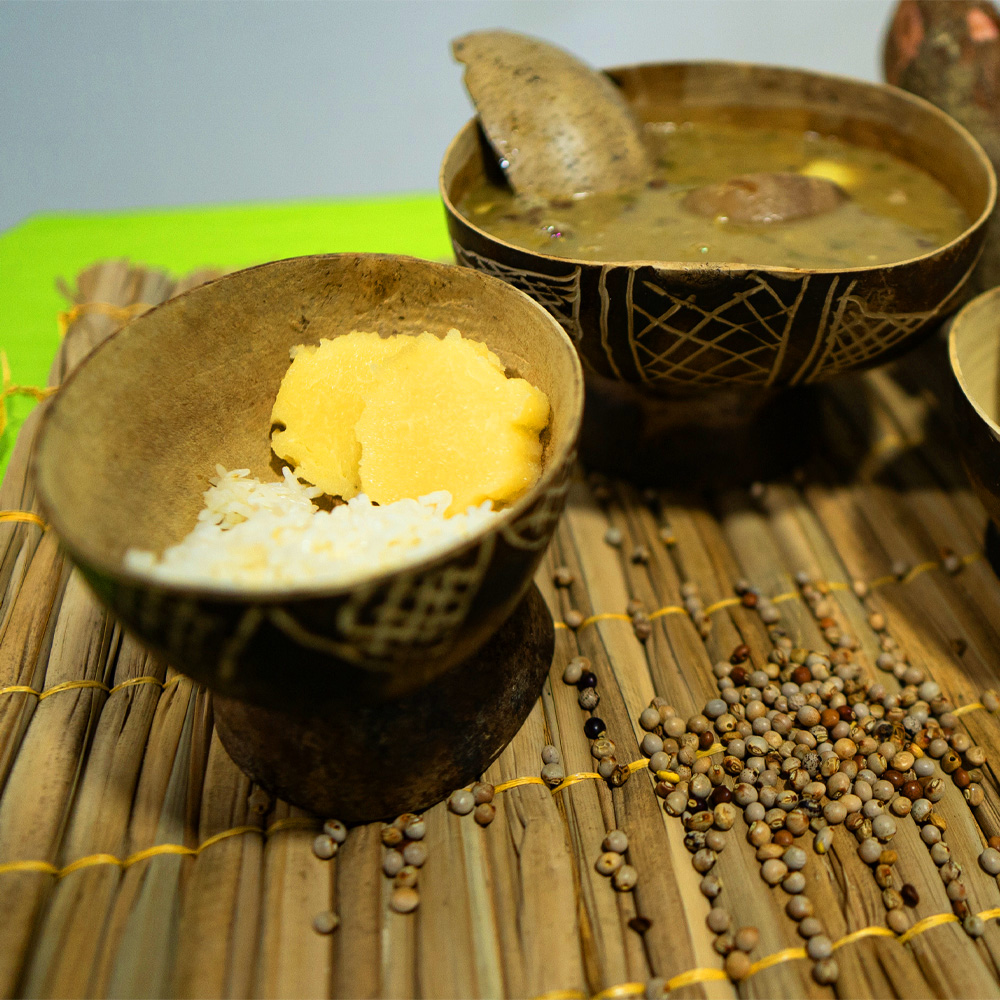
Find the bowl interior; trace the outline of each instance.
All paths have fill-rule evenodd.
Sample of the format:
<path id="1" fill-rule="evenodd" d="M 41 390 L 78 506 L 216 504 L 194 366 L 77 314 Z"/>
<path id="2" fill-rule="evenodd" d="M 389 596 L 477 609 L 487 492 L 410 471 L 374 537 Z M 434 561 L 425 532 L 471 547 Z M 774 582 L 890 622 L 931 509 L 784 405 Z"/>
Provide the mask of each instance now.
<path id="1" fill-rule="evenodd" d="M 956 317 L 949 333 L 949 351 L 952 368 L 963 395 L 996 436 L 1000 438 L 1000 288 L 994 288 L 971 301 Z"/>
<path id="2" fill-rule="evenodd" d="M 269 440 L 271 408 L 294 346 L 356 330 L 416 334 L 426 330 L 442 336 L 454 326 L 465 336 L 487 343 L 514 376 L 524 377 L 548 395 L 552 414 L 543 438 L 543 474 L 536 486 L 509 508 L 501 524 L 521 511 L 558 471 L 574 445 L 582 409 L 582 377 L 575 350 L 565 333 L 546 312 L 518 290 L 480 272 L 398 256 L 342 254 L 287 259 L 235 273 L 175 298 L 130 323 L 90 356 L 52 399 L 34 460 L 37 483 L 45 511 L 64 543 L 77 558 L 111 575 L 127 576 L 120 565 L 125 549 L 134 546 L 161 551 L 191 529 L 217 462 L 230 469 L 247 468 L 260 479 L 278 479 Z"/>
<path id="3" fill-rule="evenodd" d="M 981 147 L 962 126 L 928 102 L 891 86 L 791 69 L 734 63 L 674 63 L 631 66 L 608 70 L 639 117 L 646 122 L 681 120 L 713 120 L 755 126 L 770 126 L 833 135 L 858 146 L 887 151 L 933 175 L 960 201 L 968 217 L 970 230 L 980 224 L 993 207 L 996 183 L 990 163 Z M 474 119 L 463 128 L 447 152 L 441 174 L 442 195 L 452 211 L 470 189 L 485 174 L 496 180 L 496 173 Z M 692 265 L 676 265 L 690 270 Z"/>

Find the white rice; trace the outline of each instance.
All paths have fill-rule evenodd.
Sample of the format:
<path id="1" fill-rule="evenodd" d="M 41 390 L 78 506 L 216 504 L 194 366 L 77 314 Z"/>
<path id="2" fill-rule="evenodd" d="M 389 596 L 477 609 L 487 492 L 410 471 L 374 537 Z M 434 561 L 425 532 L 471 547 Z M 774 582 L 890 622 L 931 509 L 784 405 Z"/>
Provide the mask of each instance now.
<path id="1" fill-rule="evenodd" d="M 250 477 L 248 469 L 228 471 L 220 465 L 205 495 L 205 505 L 192 532 L 158 557 L 151 551 L 128 549 L 124 561 L 127 568 L 161 580 L 179 583 L 233 584 L 254 589 L 309 583 L 337 585 L 351 583 L 429 557 L 474 534 L 497 515 L 489 500 L 446 518 L 445 513 L 452 500 L 450 492 L 438 491 L 416 499 L 405 499 L 379 506 L 362 494 L 326 512 L 311 502 L 322 490 L 302 485 L 287 468 L 282 482 L 263 483 Z"/>

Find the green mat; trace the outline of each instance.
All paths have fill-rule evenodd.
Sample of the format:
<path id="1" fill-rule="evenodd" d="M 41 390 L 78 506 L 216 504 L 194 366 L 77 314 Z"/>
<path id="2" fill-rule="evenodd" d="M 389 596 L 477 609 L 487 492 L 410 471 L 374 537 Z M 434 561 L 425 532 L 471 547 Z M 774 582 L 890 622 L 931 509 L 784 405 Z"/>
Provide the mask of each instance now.
<path id="1" fill-rule="evenodd" d="M 436 259 L 450 256 L 451 249 L 440 201 L 434 194 L 343 201 L 227 206 L 133 212 L 34 216 L 0 236 L 0 346 L 7 354 L 14 384 L 44 386 L 59 340 L 57 314 L 68 306 L 54 285 L 59 276 L 72 285 L 77 274 L 96 260 L 125 257 L 137 264 L 164 269 L 178 276 L 201 267 L 232 269 L 281 258 L 314 253 L 349 251 L 397 253 Z M 8 401 L 9 426 L 0 440 L 0 476 L 5 469 L 18 429 L 35 402 L 17 395 Z"/>

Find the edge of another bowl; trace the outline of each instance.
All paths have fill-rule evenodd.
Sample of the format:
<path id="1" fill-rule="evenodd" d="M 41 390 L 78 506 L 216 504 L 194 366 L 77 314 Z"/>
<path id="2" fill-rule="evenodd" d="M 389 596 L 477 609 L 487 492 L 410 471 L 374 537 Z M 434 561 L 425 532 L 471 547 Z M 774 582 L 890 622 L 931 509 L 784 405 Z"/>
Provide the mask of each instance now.
<path id="1" fill-rule="evenodd" d="M 994 522 L 1000 527 L 1000 423 L 988 410 L 980 394 L 969 385 L 969 374 L 976 365 L 969 349 L 985 348 L 985 357 L 981 359 L 983 376 L 992 380 L 994 397 L 1000 403 L 1000 287 L 994 287 L 973 299 L 961 309 L 952 322 L 948 334 L 948 355 L 954 381 L 954 407 L 956 431 L 959 441 L 962 463 L 974 491 Z"/>
<path id="2" fill-rule="evenodd" d="M 970 331 L 975 329 L 984 318 L 984 314 L 993 316 L 993 324 L 997 330 L 997 338 L 1000 342 L 1000 285 L 980 294 L 968 302 L 955 316 L 948 332 L 948 354 L 951 367 L 962 396 L 975 411 L 1000 442 L 1000 423 L 985 410 L 977 395 L 970 390 L 963 364 L 963 340 L 971 336 Z M 996 374 L 1000 379 L 1000 369 Z"/>

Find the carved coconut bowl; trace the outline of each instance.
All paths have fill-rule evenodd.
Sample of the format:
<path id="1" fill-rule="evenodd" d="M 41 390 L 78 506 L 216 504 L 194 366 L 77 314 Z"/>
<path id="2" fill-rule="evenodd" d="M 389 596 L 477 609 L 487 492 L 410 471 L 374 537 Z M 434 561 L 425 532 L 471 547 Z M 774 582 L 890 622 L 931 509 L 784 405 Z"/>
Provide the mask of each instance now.
<path id="1" fill-rule="evenodd" d="M 573 344 L 549 314 L 511 285 L 475 271 L 398 256 L 339 254 L 279 261 L 229 275 L 169 301 L 130 323 L 85 360 L 48 405 L 33 465 L 42 507 L 67 552 L 101 599 L 143 642 L 219 694 L 217 715 L 224 741 L 243 768 L 302 805 L 330 809 L 341 801 L 343 818 L 371 818 L 406 807 L 383 794 L 392 777 L 387 747 L 394 747 L 410 776 L 409 807 L 426 804 L 479 773 L 515 733 L 536 698 L 551 657 L 551 623 L 536 594 L 518 613 L 562 508 L 582 414 L 583 376 Z M 512 373 L 543 389 L 551 403 L 551 420 L 543 436 L 543 472 L 538 482 L 484 531 L 431 559 L 348 586 L 309 585 L 261 592 L 226 586 L 176 586 L 124 570 L 121 559 L 129 546 L 161 551 L 192 528 L 215 463 L 276 480 L 269 441 L 270 411 L 293 346 L 356 330 L 443 334 L 451 327 L 490 346 Z M 518 653 L 517 635 L 505 634 L 491 660 L 488 640 L 505 624 L 519 620 L 527 633 L 527 651 Z M 294 736 L 301 754 L 293 761 L 275 740 L 260 738 L 268 726 Z M 478 653 L 497 668 L 462 666 Z M 452 754 L 443 752 L 442 733 L 451 733 Z M 322 775 L 306 764 L 325 759 Z"/>
<path id="2" fill-rule="evenodd" d="M 547 308 L 573 339 L 590 373 L 632 384 L 649 394 L 668 397 L 706 390 L 788 386 L 814 382 L 879 363 L 907 348 L 960 303 L 960 291 L 977 258 L 995 199 L 996 180 L 988 158 L 967 131 L 933 105 L 896 88 L 808 72 L 744 64 L 691 63 L 631 66 L 607 71 L 641 119 L 652 122 L 714 113 L 736 114 L 750 125 L 774 125 L 835 135 L 850 143 L 888 151 L 928 171 L 960 200 L 971 223 L 956 239 L 921 256 L 893 264 L 840 270 L 741 265 L 697 265 L 645 260 L 593 262 L 560 258 L 523 249 L 490 236 L 456 209 L 469 187 L 495 167 L 475 119 L 466 124 L 447 149 L 440 174 L 440 190 L 457 261 L 519 286 Z"/>

